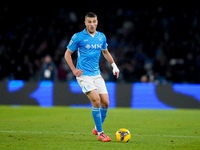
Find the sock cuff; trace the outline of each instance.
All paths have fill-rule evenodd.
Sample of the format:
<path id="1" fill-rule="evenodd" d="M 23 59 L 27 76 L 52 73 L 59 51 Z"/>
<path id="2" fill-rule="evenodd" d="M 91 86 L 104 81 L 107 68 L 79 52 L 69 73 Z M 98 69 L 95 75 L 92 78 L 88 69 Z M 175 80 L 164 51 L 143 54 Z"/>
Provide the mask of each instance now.
<path id="1" fill-rule="evenodd" d="M 100 111 L 100 108 L 94 107 L 92 107 L 92 111 Z"/>
<path id="2" fill-rule="evenodd" d="M 100 109 L 104 111 L 107 111 L 108 108 L 103 108 L 105 107 L 100 106 Z"/>
<path id="3" fill-rule="evenodd" d="M 98 132 L 98 136 L 101 136 L 99 135 L 105 131 L 100 131 L 102 132 Z"/>

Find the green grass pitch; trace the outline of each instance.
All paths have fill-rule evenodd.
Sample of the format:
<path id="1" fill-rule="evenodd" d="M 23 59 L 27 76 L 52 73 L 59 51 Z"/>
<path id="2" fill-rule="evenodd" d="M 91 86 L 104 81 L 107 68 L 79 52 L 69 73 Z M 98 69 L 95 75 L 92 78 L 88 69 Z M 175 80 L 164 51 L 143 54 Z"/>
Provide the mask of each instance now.
<path id="1" fill-rule="evenodd" d="M 117 150 L 125 149 L 126 150 L 132 149 L 137 150 L 172 150 L 170 149 L 179 150 L 200 150 L 200 110 L 189 110 L 185 109 L 169 110 L 137 110 L 129 108 L 124 108 L 108 109 L 108 115 L 103 126 L 104 132 L 111 137 L 112 141 L 110 142 L 102 142 L 98 141 L 97 136 L 92 134 L 92 130 L 94 126 L 94 123 L 92 118 L 91 109 L 79 109 L 67 107 L 62 107 L 42 108 L 38 106 L 24 106 L 18 107 L 4 106 L 0 106 L 0 149 L 3 150 L 38 150 L 42 149 L 53 150 L 62 150 L 66 149 L 75 150 Z M 120 128 L 127 128 L 131 133 L 132 137 L 128 143 L 120 143 L 115 140 L 115 132 Z"/>

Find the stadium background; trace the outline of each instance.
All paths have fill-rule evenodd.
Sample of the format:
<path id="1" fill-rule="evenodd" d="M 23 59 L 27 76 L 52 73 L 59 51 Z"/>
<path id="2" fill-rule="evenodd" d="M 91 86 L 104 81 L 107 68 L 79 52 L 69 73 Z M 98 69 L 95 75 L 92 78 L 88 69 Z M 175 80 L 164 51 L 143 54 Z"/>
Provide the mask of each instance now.
<path id="1" fill-rule="evenodd" d="M 184 108 L 186 104 L 189 108 L 199 108 L 199 104 L 200 62 L 200 32 L 199 9 L 197 5 L 193 4 L 184 3 L 177 5 L 166 3 L 157 3 L 153 5 L 141 2 L 132 4 L 125 3 L 114 3 L 108 6 L 105 1 L 92 0 L 94 1 L 80 2 L 78 8 L 76 2 L 60 3 L 51 2 L 40 4 L 33 2 L 22 2 L 5 3 L 0 6 L 0 20 L 1 24 L 0 33 L 0 79 L 1 85 L 0 100 L 1 104 L 31 104 L 40 105 L 36 97 L 34 103 L 26 103 L 31 96 L 30 94 L 41 87 L 55 87 L 50 89 L 50 102 L 46 106 L 51 106 L 55 104 L 55 99 L 54 90 L 69 87 L 67 93 L 74 92 L 69 89 L 74 82 L 75 78 L 63 58 L 68 42 L 73 34 L 84 29 L 84 16 L 89 10 L 97 13 L 99 22 L 98 26 L 98 30 L 104 32 L 107 38 L 108 48 L 115 60 L 120 70 L 120 78 L 118 81 L 113 77 L 110 65 L 102 57 L 100 60 L 102 75 L 109 85 L 112 84 L 117 87 L 115 94 L 117 104 L 113 106 L 124 106 L 133 107 L 131 103 L 135 87 L 144 89 L 142 95 L 151 88 L 157 99 L 162 100 L 156 90 L 162 88 L 165 96 L 172 91 L 187 97 L 183 106 L 173 104 L 169 104 L 170 98 L 166 102 L 170 106 Z M 48 79 L 44 77 L 46 55 L 50 55 L 52 62 L 53 72 L 49 73 L 54 76 Z M 120 95 L 129 96 L 126 104 L 120 101 Z M 65 105 L 70 105 L 74 103 L 59 102 L 58 104 Z M 182 89 L 175 89 L 176 85 L 182 85 Z M 147 99 L 145 107 L 139 107 L 144 108 L 150 103 Z M 176 100 L 181 98 L 172 94 Z M 27 95 L 27 99 L 22 99 L 23 95 Z M 144 84 L 139 82 L 150 82 L 150 84 Z M 21 89 L 26 86 L 28 87 L 25 91 Z M 122 91 L 133 91 L 128 94 Z M 20 91 L 17 95 L 13 95 L 16 91 Z M 145 75 L 148 80 L 142 80 Z M 156 108 L 162 107 L 158 101 L 159 105 Z M 76 59 L 76 53 L 72 56 Z M 65 91 L 56 95 L 62 95 Z M 188 105 L 191 101 L 192 107 Z M 44 80 L 51 80 L 43 83 Z M 15 101 L 18 98 L 19 102 Z M 181 104 L 181 101 L 176 102 Z M 86 100 L 83 104 L 87 103 Z M 156 101 L 152 101 L 152 104 Z"/>

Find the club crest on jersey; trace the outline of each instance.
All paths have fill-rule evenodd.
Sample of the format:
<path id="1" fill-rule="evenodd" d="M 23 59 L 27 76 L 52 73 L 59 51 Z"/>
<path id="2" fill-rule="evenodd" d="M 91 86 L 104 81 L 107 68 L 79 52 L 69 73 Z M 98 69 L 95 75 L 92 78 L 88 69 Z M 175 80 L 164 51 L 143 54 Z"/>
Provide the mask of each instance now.
<path id="1" fill-rule="evenodd" d="M 102 44 L 87 44 L 85 47 L 85 48 L 90 49 L 90 48 L 93 49 L 101 49 L 102 48 Z"/>

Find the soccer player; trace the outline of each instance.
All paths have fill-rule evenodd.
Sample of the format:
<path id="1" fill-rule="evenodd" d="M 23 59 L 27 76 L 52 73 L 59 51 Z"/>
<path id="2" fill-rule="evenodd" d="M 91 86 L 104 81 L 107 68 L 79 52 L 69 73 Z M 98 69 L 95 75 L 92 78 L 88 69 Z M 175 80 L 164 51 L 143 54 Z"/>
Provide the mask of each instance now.
<path id="1" fill-rule="evenodd" d="M 92 104 L 92 114 L 95 125 L 94 129 L 92 130 L 93 134 L 98 135 L 98 140 L 105 142 L 112 140 L 103 132 L 102 125 L 107 115 L 107 111 L 109 104 L 109 99 L 107 90 L 104 79 L 102 78 L 99 66 L 99 62 L 101 51 L 106 60 L 110 63 L 113 68 L 113 74 L 118 78 L 120 72 L 113 59 L 107 48 L 106 38 L 104 34 L 96 30 L 98 24 L 97 15 L 92 12 L 88 12 L 85 17 L 85 24 L 86 28 L 82 31 L 74 34 L 71 39 L 67 47 L 65 54 L 65 58 L 69 66 L 73 73 L 76 77 L 77 81 L 82 89 L 83 93 L 85 93 L 91 102 Z M 77 63 L 76 67 L 74 66 L 71 55 L 77 49 Z"/>

